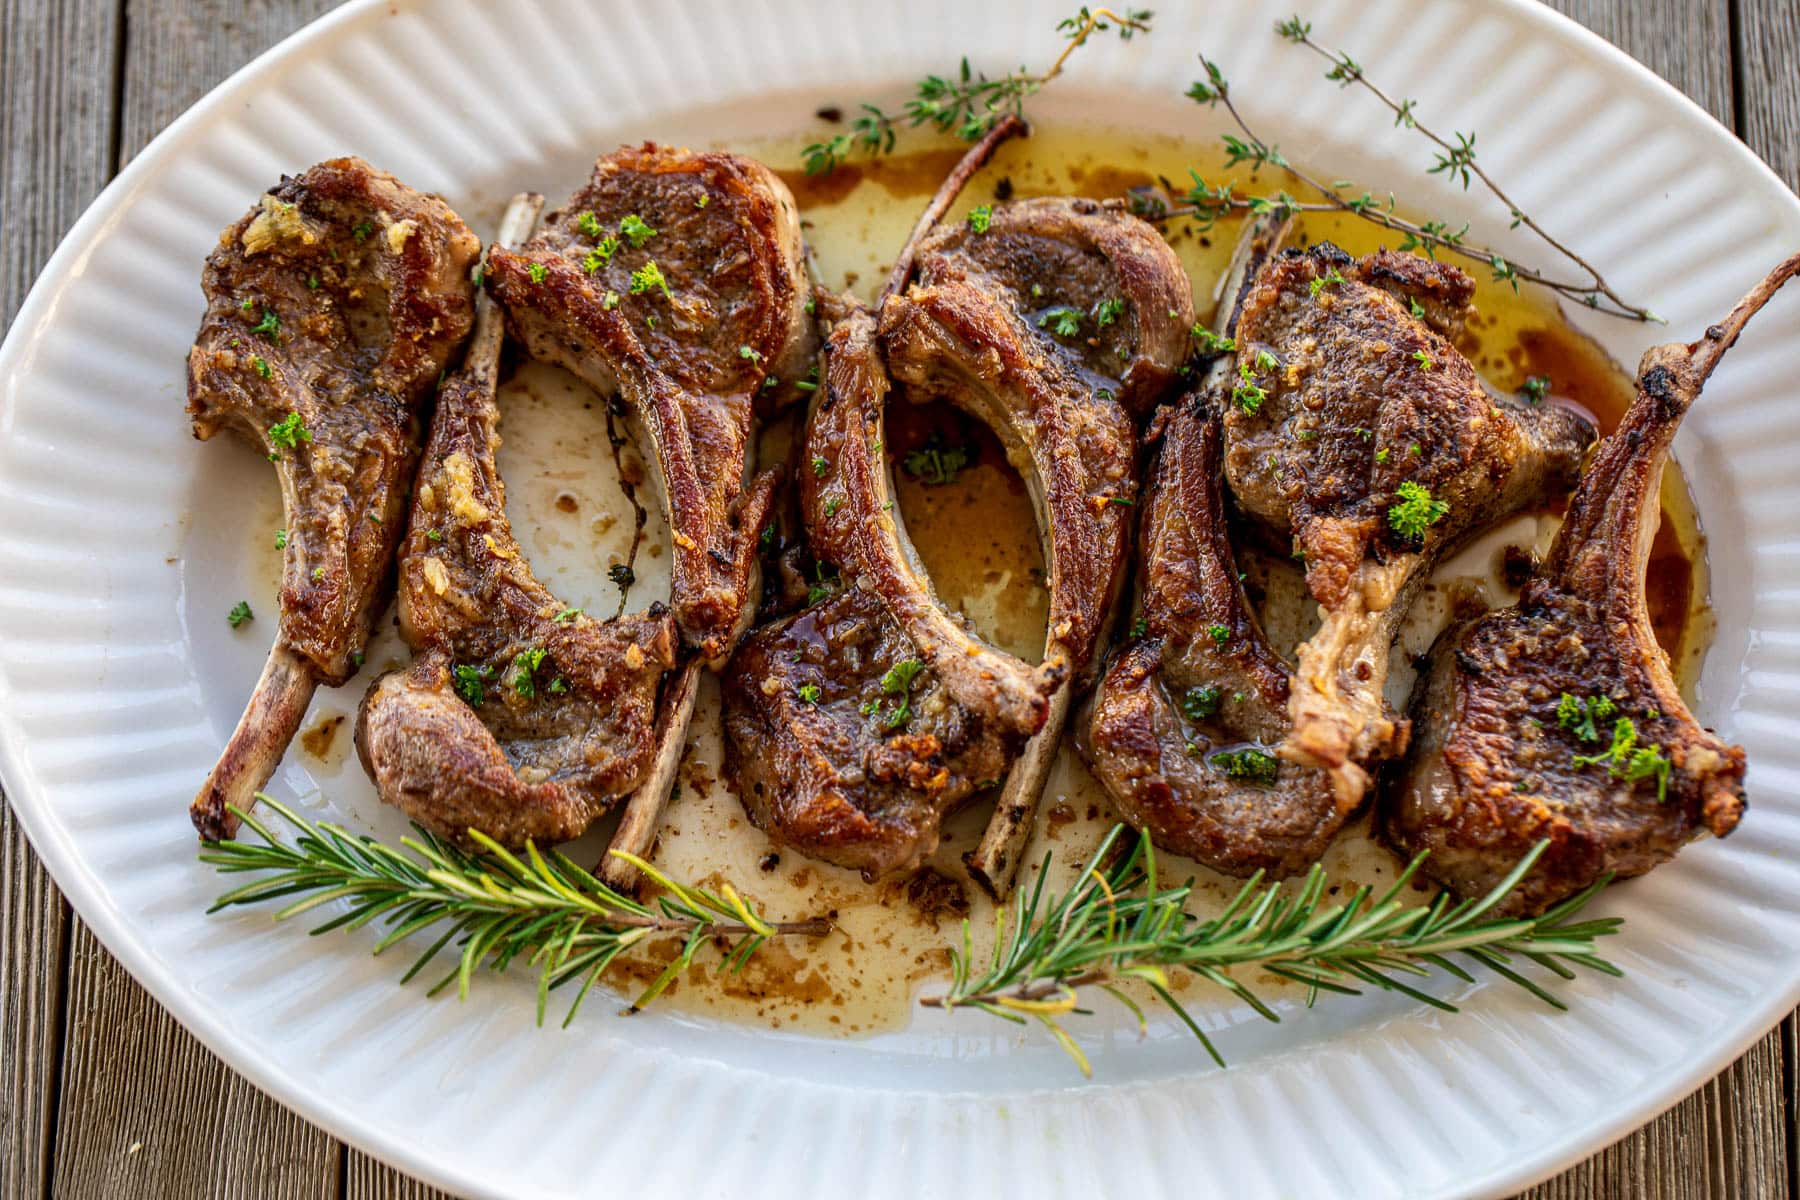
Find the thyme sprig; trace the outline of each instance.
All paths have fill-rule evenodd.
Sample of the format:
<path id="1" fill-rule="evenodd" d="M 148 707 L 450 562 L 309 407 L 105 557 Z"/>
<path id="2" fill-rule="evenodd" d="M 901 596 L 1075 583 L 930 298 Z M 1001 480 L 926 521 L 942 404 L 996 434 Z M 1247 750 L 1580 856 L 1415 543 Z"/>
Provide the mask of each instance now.
<path id="1" fill-rule="evenodd" d="M 400 841 L 406 853 L 326 822 L 312 823 L 265 794 L 257 798 L 293 828 L 293 841 L 284 841 L 252 814 L 231 809 L 261 840 L 205 843 L 198 858 L 225 873 L 258 872 L 264 876 L 221 896 L 208 912 L 299 896 L 274 914 L 281 921 L 342 898 L 352 905 L 310 931 L 353 930 L 378 920 L 387 930 L 373 950 L 377 955 L 417 932 L 442 930 L 400 979 L 407 983 L 447 948 L 455 946 L 455 965 L 429 989 L 432 996 L 455 983 L 459 998 L 466 998 L 476 969 L 484 965 L 498 973 L 519 959 L 538 970 L 537 1019 L 542 1024 L 550 991 L 572 982 L 580 983 L 562 1024 L 571 1023 L 589 991 L 619 954 L 656 937 L 681 937 L 681 949 L 627 1010 L 642 1009 L 690 966 L 708 941 L 721 941 L 721 970 L 739 971 L 769 937 L 781 935 L 822 936 L 832 928 L 826 920 L 768 922 L 727 883 L 718 892 L 677 882 L 637 857 L 615 850 L 664 891 L 652 906 L 619 894 L 557 850 L 546 856 L 528 841 L 523 859 L 477 831 L 469 833 L 484 853 L 470 854 L 422 829 Z"/>
<path id="2" fill-rule="evenodd" d="M 1459 902 L 1444 892 L 1424 906 L 1405 904 L 1401 898 L 1425 856 L 1419 855 L 1379 897 L 1365 885 L 1343 903 L 1327 903 L 1327 875 L 1316 865 L 1293 892 L 1253 876 L 1219 915 L 1203 921 L 1186 910 L 1193 885 L 1161 886 L 1150 841 L 1142 836 L 1128 852 L 1117 854 L 1125 827 L 1109 832 L 1073 887 L 1059 898 L 1044 899 L 1046 869 L 1032 889 L 996 912 L 996 949 L 987 967 L 977 970 L 966 920 L 961 951 L 952 952 L 952 983 L 946 992 L 921 998 L 927 1007 L 976 1009 L 1018 1024 L 1038 1022 L 1087 1075 L 1092 1067 L 1061 1019 L 1084 1012 L 1080 988 L 1100 988 L 1124 1005 L 1146 1026 L 1144 1010 L 1118 985 L 1139 980 L 1181 1020 L 1220 1066 L 1225 1062 L 1204 1031 L 1172 993 L 1170 972 L 1182 970 L 1233 995 L 1270 1022 L 1280 1016 L 1229 968 L 1250 966 L 1307 985 L 1309 1007 L 1320 993 L 1356 995 L 1362 985 L 1397 992 L 1446 1012 L 1455 1006 L 1403 980 L 1445 974 L 1473 983 L 1467 964 L 1487 970 L 1561 1010 L 1565 1004 L 1521 969 L 1532 963 L 1567 981 L 1579 967 L 1618 977 L 1623 972 L 1596 953 L 1595 941 L 1619 929 L 1620 918 L 1574 919 L 1610 876 L 1535 918 L 1499 918 L 1487 916 L 1526 875 L 1549 843 L 1541 842 L 1484 898 Z"/>
<path id="3" fill-rule="evenodd" d="M 1060 75 L 1071 55 L 1094 34 L 1116 29 L 1122 40 L 1130 40 L 1136 33 L 1149 31 L 1152 12 L 1127 8 L 1123 14 L 1106 7 L 1082 7 L 1075 15 L 1061 20 L 1057 27 L 1067 42 L 1048 70 L 1034 74 L 1023 67 L 994 79 L 973 70 L 966 56 L 951 76 L 930 75 L 915 84 L 916 95 L 897 114 L 865 101 L 849 132 L 807 145 L 801 153 L 807 175 L 825 174 L 836 168 L 856 149 L 874 156 L 893 152 L 899 128 L 929 125 L 973 144 L 1008 115 L 1023 118 L 1024 101 Z"/>
<path id="4" fill-rule="evenodd" d="M 1229 82 L 1215 61 L 1199 56 L 1206 77 L 1191 84 L 1187 97 L 1209 107 L 1222 105 L 1239 131 L 1223 135 L 1227 169 L 1247 162 L 1253 174 L 1264 166 L 1278 168 L 1322 197 L 1318 202 L 1302 202 L 1283 192 L 1272 198 L 1238 195 L 1232 183 L 1210 185 L 1196 173 L 1182 203 L 1139 214 L 1156 219 L 1191 216 L 1205 227 L 1234 211 L 1259 212 L 1278 207 L 1293 211 L 1333 211 L 1347 213 L 1402 234 L 1401 251 L 1422 250 L 1431 257 L 1440 249 L 1484 264 L 1497 282 L 1509 283 L 1516 291 L 1521 281 L 1534 283 L 1603 313 L 1640 321 L 1661 321 L 1653 312 L 1623 300 L 1594 266 L 1532 219 L 1483 168 L 1477 157 L 1475 132 L 1455 132 L 1448 139 L 1420 121 L 1415 100 L 1396 100 L 1368 78 L 1362 66 L 1347 54 L 1326 48 L 1311 38 L 1311 25 L 1297 16 L 1277 23 L 1274 31 L 1286 40 L 1310 49 L 1332 63 L 1325 77 L 1345 87 L 1360 85 L 1394 113 L 1396 125 L 1419 133 L 1439 149 L 1428 172 L 1461 181 L 1465 191 L 1476 180 L 1507 208 L 1514 228 L 1524 225 L 1589 277 L 1586 282 L 1550 276 L 1467 238 L 1469 225 L 1453 230 L 1447 221 L 1414 222 L 1398 215 L 1394 195 L 1388 192 L 1385 204 L 1368 191 L 1353 196 L 1346 181 L 1323 182 L 1294 166 L 1252 129 L 1232 99 Z"/>

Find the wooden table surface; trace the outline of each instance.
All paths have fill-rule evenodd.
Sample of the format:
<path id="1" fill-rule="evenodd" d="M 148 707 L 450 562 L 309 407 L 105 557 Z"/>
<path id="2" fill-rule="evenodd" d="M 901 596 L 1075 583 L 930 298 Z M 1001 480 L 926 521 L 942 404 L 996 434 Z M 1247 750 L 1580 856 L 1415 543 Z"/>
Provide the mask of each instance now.
<path id="1" fill-rule="evenodd" d="M 369 1198 L 442 1196 L 306 1124 L 229 1070 L 151 1000 L 70 911 L 4 807 L 0 805 L 0 919 L 0 1197 L 190 1197 Z M 331 6 L 334 0 L 0 0 L 0 328 L 9 323 L 45 259 L 94 194 L 158 131 L 231 71 Z M 1792 1014 L 1724 1073 L 1649 1125 L 1530 1194 L 1535 1199 L 1800 1197 L 1794 1123 L 1800 1108 L 1800 1026 Z M 1550 0 L 1553 5 L 1622 47 L 1693 98 L 1774 167 L 1791 188 L 1800 183 L 1800 0 Z"/>

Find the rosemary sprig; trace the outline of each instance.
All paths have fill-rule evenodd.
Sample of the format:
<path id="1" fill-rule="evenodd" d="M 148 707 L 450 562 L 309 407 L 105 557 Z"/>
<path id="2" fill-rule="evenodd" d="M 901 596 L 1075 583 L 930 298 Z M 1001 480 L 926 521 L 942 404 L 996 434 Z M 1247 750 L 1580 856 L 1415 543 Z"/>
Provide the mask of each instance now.
<path id="1" fill-rule="evenodd" d="M 641 859 L 618 852 L 665 891 L 651 907 L 616 892 L 557 850 L 544 855 L 528 842 L 523 860 L 476 830 L 469 834 L 485 853 L 472 855 L 421 829 L 401 842 L 409 854 L 328 823 L 311 823 L 265 794 L 257 798 L 292 827 L 296 837 L 286 843 L 249 813 L 231 809 L 262 840 L 206 843 L 198 857 L 225 873 L 260 872 L 265 876 L 221 896 L 209 911 L 300 896 L 275 914 L 277 921 L 294 917 L 333 900 L 348 899 L 352 907 L 314 927 L 312 934 L 357 929 L 378 919 L 388 930 L 374 948 L 376 955 L 424 929 L 442 930 L 400 979 L 407 983 L 446 948 L 454 944 L 457 964 L 427 992 L 432 996 L 453 983 L 465 999 L 477 966 L 502 971 L 519 958 L 538 969 L 537 1020 L 542 1024 L 550 990 L 580 981 L 562 1024 L 567 1027 L 596 981 L 622 952 L 658 936 L 682 938 L 681 950 L 630 1006 L 634 1012 L 650 1002 L 693 962 L 704 943 L 721 939 L 721 970 L 738 971 L 770 936 L 785 935 L 823 936 L 832 927 L 825 919 L 769 923 L 727 883 L 717 892 L 676 882 Z"/>
<path id="2" fill-rule="evenodd" d="M 1400 899 L 1425 856 L 1416 857 L 1378 898 L 1366 885 L 1343 903 L 1326 904 L 1326 873 L 1316 865 L 1292 894 L 1253 876 L 1218 916 L 1202 921 L 1185 910 L 1193 885 L 1160 886 L 1150 839 L 1141 836 L 1129 853 L 1115 854 L 1125 827 L 1114 826 L 1068 893 L 1045 901 L 1048 855 L 1035 887 L 996 912 L 996 949 L 988 966 L 977 974 L 966 920 L 961 951 L 953 951 L 950 989 L 920 1000 L 926 1007 L 971 1007 L 1015 1023 L 1038 1022 L 1088 1075 L 1092 1066 L 1059 1018 L 1083 1012 L 1079 988 L 1100 987 L 1131 1010 L 1144 1028 L 1145 1013 L 1117 984 L 1138 979 L 1190 1029 L 1218 1065 L 1225 1065 L 1215 1045 L 1172 993 L 1169 971 L 1183 970 L 1226 991 L 1272 1022 L 1281 1018 L 1252 988 L 1226 971 L 1248 965 L 1307 985 L 1309 1007 L 1320 993 L 1360 995 L 1360 984 L 1397 992 L 1446 1012 L 1456 1007 L 1404 981 L 1445 973 L 1469 983 L 1474 978 L 1456 957 L 1516 984 L 1559 1010 L 1565 1007 L 1549 990 L 1517 969 L 1530 962 L 1567 981 L 1579 967 L 1618 977 L 1620 970 L 1596 953 L 1595 940 L 1618 931 L 1620 918 L 1573 919 L 1611 877 L 1606 877 L 1537 918 L 1488 918 L 1487 914 L 1526 876 L 1548 843 L 1540 842 L 1485 898 L 1458 902 L 1442 891 L 1426 906 L 1407 905 Z"/>
<path id="3" fill-rule="evenodd" d="M 1070 56 L 1094 34 L 1116 28 L 1121 40 L 1130 40 L 1136 33 L 1149 31 L 1152 12 L 1127 8 L 1122 15 L 1109 8 L 1083 6 L 1074 16 L 1061 20 L 1056 28 L 1068 41 L 1048 70 L 1035 74 L 1023 68 L 994 79 L 973 71 L 966 56 L 952 77 L 930 75 L 916 84 L 916 94 L 897 115 L 865 101 L 849 132 L 806 146 L 801 153 L 807 175 L 829 173 L 856 148 L 874 156 L 892 152 L 901 124 L 914 128 L 929 124 L 966 142 L 976 142 L 1008 114 L 1023 119 L 1024 101 L 1061 74 Z"/>
<path id="4" fill-rule="evenodd" d="M 1191 84 L 1187 96 L 1210 107 L 1222 104 L 1240 132 L 1224 135 L 1227 169 L 1248 162 L 1253 173 L 1265 165 L 1278 168 L 1319 194 L 1321 201 L 1302 203 L 1283 192 L 1274 198 L 1237 195 L 1232 184 L 1210 185 L 1196 173 L 1184 204 L 1139 213 L 1152 218 L 1194 217 L 1205 227 L 1234 210 L 1257 212 L 1280 206 L 1290 211 L 1333 211 L 1347 213 L 1402 234 L 1401 251 L 1420 249 L 1430 256 L 1440 249 L 1477 261 L 1489 268 L 1495 281 L 1510 283 L 1516 291 L 1520 281 L 1531 282 L 1604 313 L 1640 321 L 1661 321 L 1652 311 L 1625 301 L 1590 263 L 1536 222 L 1499 186 L 1478 161 L 1474 131 L 1445 137 L 1419 121 L 1415 100 L 1396 100 L 1368 78 L 1361 65 L 1345 53 L 1324 48 L 1311 37 L 1311 24 L 1296 16 L 1277 23 L 1274 31 L 1284 39 L 1312 50 L 1332 63 L 1325 77 L 1345 87 L 1360 85 L 1395 114 L 1395 125 L 1417 132 L 1439 148 L 1428 171 L 1461 181 L 1465 190 L 1476 180 L 1507 208 L 1514 228 L 1524 225 L 1589 277 L 1586 282 L 1552 277 L 1485 246 L 1467 241 L 1469 225 L 1453 230 L 1446 221 L 1413 222 L 1396 214 L 1392 192 L 1383 204 L 1368 192 L 1350 196 L 1344 181 L 1324 182 L 1298 169 L 1253 131 L 1231 98 L 1230 85 L 1215 61 L 1199 56 L 1206 77 Z"/>

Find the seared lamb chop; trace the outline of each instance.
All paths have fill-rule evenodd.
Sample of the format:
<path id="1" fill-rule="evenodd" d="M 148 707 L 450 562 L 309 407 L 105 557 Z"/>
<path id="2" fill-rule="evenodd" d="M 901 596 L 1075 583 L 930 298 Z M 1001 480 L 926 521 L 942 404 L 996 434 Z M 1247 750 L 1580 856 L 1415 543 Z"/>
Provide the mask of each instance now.
<path id="1" fill-rule="evenodd" d="M 277 766 L 319 683 L 341 684 L 353 674 L 373 624 L 391 592 L 393 553 L 418 452 L 417 410 L 470 330 L 474 304 L 468 272 L 481 246 L 450 207 L 353 157 L 326 161 L 282 182 L 222 234 L 203 271 L 207 310 L 188 360 L 188 410 L 198 439 L 228 428 L 269 456 L 280 478 L 285 513 L 279 633 L 243 716 L 190 811 L 197 830 L 209 841 L 232 836 L 238 823 L 226 806 L 246 809 Z"/>
<path id="2" fill-rule="evenodd" d="M 567 368 L 603 394 L 622 398 L 635 434 L 652 449 L 674 543 L 671 604 L 683 638 L 700 660 L 684 666 L 661 716 L 653 770 L 629 804 L 614 847 L 645 855 L 673 780 L 698 691 L 700 661 L 717 668 L 752 619 L 759 584 L 757 550 L 779 474 L 771 471 L 751 480 L 753 422 L 758 399 L 783 397 L 808 368 L 815 344 L 797 209 L 787 188 L 762 164 L 727 153 L 699 154 L 647 144 L 599 158 L 591 178 L 523 249 L 492 254 L 486 283 L 533 357 Z M 602 871 L 613 886 L 632 887 L 636 872 L 611 857 Z"/>
<path id="3" fill-rule="evenodd" d="M 1383 835 L 1404 855 L 1430 849 L 1422 871 L 1462 896 L 1481 895 L 1508 874 L 1538 840 L 1549 839 L 1549 848 L 1497 912 L 1537 913 L 1608 874 L 1638 875 L 1667 860 L 1702 829 L 1722 838 L 1736 828 L 1744 809 L 1745 752 L 1700 726 L 1685 705 L 1652 630 L 1645 597 L 1645 570 L 1660 517 L 1660 482 L 1677 426 L 1746 322 L 1800 267 L 1798 254 L 1780 265 L 1697 342 L 1653 347 L 1640 362 L 1637 397 L 1617 430 L 1603 442 L 1574 494 L 1549 555 L 1528 581 L 1517 606 L 1489 613 L 1441 634 L 1414 694 L 1413 714 L 1419 733 L 1403 771 L 1381 806 Z"/>
<path id="4" fill-rule="evenodd" d="M 1452 342 L 1469 310 L 1473 282 L 1453 266 L 1385 250 L 1358 261 L 1326 242 L 1266 266 L 1247 293 L 1237 335 L 1237 377 L 1225 421 L 1227 479 L 1242 509 L 1274 530 L 1291 534 L 1323 624 L 1299 649 L 1289 705 L 1293 726 L 1281 753 L 1295 762 L 1329 768 L 1345 805 L 1359 802 L 1368 786 L 1367 764 L 1404 750 L 1408 731 L 1383 700 L 1390 648 L 1410 601 L 1443 551 L 1467 533 L 1521 508 L 1547 501 L 1571 485 L 1595 430 L 1583 417 L 1561 407 L 1522 408 L 1495 400 Z"/>
<path id="5" fill-rule="evenodd" d="M 761 164 L 731 154 L 698 154 L 646 144 L 600 158 L 591 177 L 520 251 L 499 249 L 490 256 L 485 284 L 506 311 L 509 326 L 534 358 L 566 368 L 606 396 L 618 395 L 655 455 L 674 543 L 672 606 L 684 638 L 712 664 L 723 662 L 752 615 L 758 545 L 776 475 L 750 480 L 754 401 L 805 374 L 815 348 L 797 210 L 785 186 Z"/>
<path id="6" fill-rule="evenodd" d="M 891 373 L 918 397 L 943 396 L 993 427 L 1024 478 L 1037 508 L 1049 574 L 1050 607 L 1042 673 L 1054 679 L 1047 717 L 1007 779 L 983 840 L 967 861 L 972 875 L 998 898 L 1008 893 L 1077 687 L 1085 677 L 1122 587 L 1137 487 L 1133 418 L 1161 398 L 1185 358 L 1193 313 L 1190 285 L 1176 255 L 1152 226 L 1084 199 L 1044 198 L 998 206 L 982 230 L 969 223 L 940 228 L 919 245 L 919 282 L 882 306 L 881 334 Z"/>
<path id="7" fill-rule="evenodd" d="M 676 630 L 666 607 L 601 623 L 563 604 L 534 577 L 511 531 L 496 462 L 500 414 L 495 389 L 504 327 L 491 301 L 482 297 L 468 359 L 440 391 L 400 559 L 401 632 L 417 655 L 410 668 L 381 676 L 365 696 L 355 731 L 359 754 L 383 799 L 439 835 L 462 842 L 473 828 L 506 845 L 563 841 L 580 835 L 597 815 L 641 781 L 651 765 L 658 686 L 663 673 L 675 665 Z M 505 218 L 498 244 L 516 244 L 529 230 L 543 198 L 531 195 L 516 200 Z"/>
<path id="8" fill-rule="evenodd" d="M 1236 359 L 1226 352 L 1215 358 L 1201 388 L 1178 405 L 1164 424 L 1146 496 L 1141 553 L 1142 633 L 1132 637 L 1106 670 L 1078 732 L 1078 746 L 1125 819 L 1150 833 L 1157 844 L 1229 874 L 1291 874 L 1313 864 L 1355 807 L 1340 803 L 1326 771 L 1279 760 L 1271 753 L 1287 736 L 1290 668 L 1270 647 L 1246 599 L 1230 543 L 1223 500 L 1221 407 L 1229 401 Z M 1280 239 L 1286 218 L 1259 218 L 1244 230 L 1223 288 L 1217 334 L 1228 341 L 1235 331 L 1238 296 Z"/>
<path id="9" fill-rule="evenodd" d="M 899 257 L 877 320 L 859 309 L 840 317 L 828 343 L 824 388 L 809 419 L 800 499 L 814 553 L 837 568 L 850 591 L 823 607 L 757 632 L 732 665 L 727 681 L 728 766 L 752 815 L 782 842 L 874 875 L 915 863 L 936 846 L 942 816 L 975 790 L 997 780 L 1034 732 L 1005 795 L 998 850 L 987 863 L 971 863 L 978 877 L 1004 893 L 1067 707 L 1065 679 L 1087 666 L 1119 586 L 1136 486 L 1131 415 L 1164 389 L 1181 360 L 1192 309 L 1188 285 L 1172 252 L 1149 226 L 1086 201 L 1047 200 L 997 206 L 983 223 L 935 227 L 929 218 Z M 916 400 L 947 397 L 996 429 L 1033 488 L 1044 526 L 1052 597 L 1046 655 L 1036 668 L 978 640 L 935 596 L 895 511 L 883 445 L 890 367 Z M 926 215 L 938 214 L 968 171 L 959 168 Z M 921 283 L 898 293 L 915 261 Z"/>
<path id="10" fill-rule="evenodd" d="M 727 764 L 736 792 L 755 823 L 777 841 L 824 861 L 860 870 L 867 880 L 915 865 L 935 848 L 943 815 L 1002 776 L 1025 740 L 955 701 L 940 675 L 925 668 L 914 643 L 875 594 L 852 586 L 785 620 L 753 630 L 723 675 Z"/>

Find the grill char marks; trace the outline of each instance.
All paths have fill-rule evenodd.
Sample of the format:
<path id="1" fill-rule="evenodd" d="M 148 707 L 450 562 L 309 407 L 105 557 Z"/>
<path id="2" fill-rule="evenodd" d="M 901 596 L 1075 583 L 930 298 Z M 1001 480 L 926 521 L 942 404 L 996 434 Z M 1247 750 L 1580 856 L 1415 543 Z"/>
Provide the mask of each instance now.
<path id="1" fill-rule="evenodd" d="M 286 521 L 279 631 L 267 665 L 238 727 L 191 809 L 196 828 L 208 840 L 231 836 L 237 823 L 225 806 L 247 807 L 278 764 L 319 682 L 341 685 L 354 671 L 375 619 L 391 594 L 393 553 L 418 452 L 418 409 L 469 332 L 474 309 L 468 270 L 479 252 L 479 241 L 441 200 L 417 192 L 359 159 L 343 157 L 287 178 L 222 235 L 203 272 L 207 309 L 188 361 L 188 410 L 199 439 L 228 429 L 272 458 L 280 479 Z"/>
<path id="2" fill-rule="evenodd" d="M 1561 407 L 1520 408 L 1494 399 L 1452 342 L 1467 312 L 1473 283 L 1455 267 L 1386 250 L 1357 261 L 1327 243 L 1271 262 L 1247 289 L 1238 335 L 1238 370 L 1225 420 L 1227 480 L 1242 509 L 1274 531 L 1289 534 L 1306 567 L 1308 588 L 1320 607 L 1322 628 L 1298 649 L 1285 758 L 1331 769 L 1343 803 L 1359 802 L 1368 787 L 1368 765 L 1404 750 L 1409 730 L 1382 700 L 1390 649 L 1409 603 L 1442 553 L 1469 532 L 1525 507 L 1547 501 L 1571 485 L 1594 432 L 1588 421 Z M 1413 490 L 1416 527 L 1397 531 L 1390 514 Z"/>
<path id="3" fill-rule="evenodd" d="M 1232 772 L 1220 753 L 1267 755 L 1287 736 L 1290 668 L 1269 645 L 1245 597 L 1232 550 L 1222 492 L 1220 407 L 1227 402 L 1236 359 L 1225 353 L 1214 360 L 1200 390 L 1180 403 L 1164 422 L 1145 497 L 1140 550 L 1143 633 L 1129 640 L 1104 674 L 1089 710 L 1078 723 L 1078 746 L 1125 819 L 1151 834 L 1156 844 L 1229 874 L 1292 874 L 1314 863 L 1352 810 L 1338 804 L 1329 777 L 1322 769 L 1261 759 L 1276 772 L 1265 784 Z M 1262 217 L 1245 229 L 1227 274 L 1222 294 L 1235 299 L 1281 239 L 1287 221 Z M 1216 333 L 1229 338 L 1236 329 L 1236 302 L 1226 299 Z"/>
<path id="4" fill-rule="evenodd" d="M 1477 895 L 1501 880 L 1540 838 L 1551 845 L 1503 906 L 1507 914 L 1537 913 L 1610 873 L 1636 876 L 1667 860 L 1702 829 L 1724 837 L 1744 812 L 1744 751 L 1699 726 L 1685 705 L 1653 633 L 1645 599 L 1645 573 L 1660 514 L 1660 480 L 1677 427 L 1719 360 L 1749 319 L 1800 266 L 1797 255 L 1776 269 L 1698 342 L 1653 347 L 1640 362 L 1637 397 L 1617 431 L 1601 444 L 1574 494 L 1551 552 L 1525 585 L 1517 607 L 1495 611 L 1449 629 L 1439 639 L 1413 696 L 1413 717 L 1420 734 L 1381 809 L 1383 835 L 1403 854 L 1431 850 L 1423 871 L 1460 895 Z"/>
<path id="5" fill-rule="evenodd" d="M 577 836 L 618 797 L 641 782 L 651 759 L 659 680 L 675 663 L 677 632 L 666 608 L 603 622 L 571 611 L 533 576 L 504 512 L 505 488 L 497 470 L 500 413 L 496 393 L 503 322 L 485 297 L 467 362 L 440 391 L 400 558 L 401 633 L 417 655 L 411 667 L 379 678 L 364 699 L 355 731 L 359 755 L 383 798 L 429 830 L 462 842 L 473 828 L 506 845 L 563 841 Z M 528 231 L 542 198 L 525 196 L 510 208 L 501 241 L 514 243 Z"/>
<path id="6" fill-rule="evenodd" d="M 653 449 L 674 542 L 672 606 L 685 641 L 711 663 L 721 662 L 751 618 L 757 586 L 757 539 L 766 520 L 777 475 L 771 471 L 751 481 L 751 437 L 758 399 L 782 397 L 810 365 L 814 344 L 798 216 L 790 193 L 766 167 L 737 155 L 693 153 L 646 144 L 601 157 L 589 182 L 521 249 L 491 255 L 486 285 L 506 310 L 509 327 L 533 357 L 568 369 L 603 394 L 622 397 L 640 439 Z"/>
<path id="7" fill-rule="evenodd" d="M 995 206 L 983 232 L 961 223 L 932 229 L 914 248 L 920 281 L 903 293 L 886 297 L 878 315 L 849 306 L 828 339 L 823 390 L 809 418 L 800 501 L 815 554 L 837 566 L 848 590 L 825 623 L 842 638 L 859 622 L 906 643 L 922 669 L 912 708 L 922 733 L 886 727 L 886 706 L 868 715 L 858 710 L 887 669 L 881 656 L 865 657 L 813 703 L 796 702 L 768 711 L 756 692 L 771 663 L 820 632 L 802 616 L 759 631 L 732 666 L 727 691 L 728 762 L 753 813 L 778 840 L 874 874 L 916 862 L 936 846 L 941 817 L 978 785 L 1008 779 L 1000 804 L 1009 812 L 995 869 L 974 871 L 1002 893 L 1010 883 L 1013 852 L 1030 830 L 1036 797 L 1068 709 L 1068 681 L 1088 668 L 1121 584 L 1136 490 L 1133 414 L 1156 400 L 1180 365 L 1193 315 L 1187 284 L 1173 253 L 1151 227 L 1083 200 L 1040 200 Z M 949 399 L 994 429 L 1034 495 L 1050 565 L 1051 615 L 1044 661 L 1035 667 L 981 641 L 935 595 L 892 503 L 883 425 L 892 372 L 909 400 Z M 861 790 L 877 758 L 899 753 L 914 765 Z M 1062 308 L 1079 328 L 1062 337 L 1044 316 Z M 778 804 L 752 793 L 786 785 Z M 842 818 L 850 809 L 862 813 L 869 825 Z M 904 803 L 895 799 L 894 787 L 913 789 Z M 798 760 L 836 766 L 800 770 Z"/>

